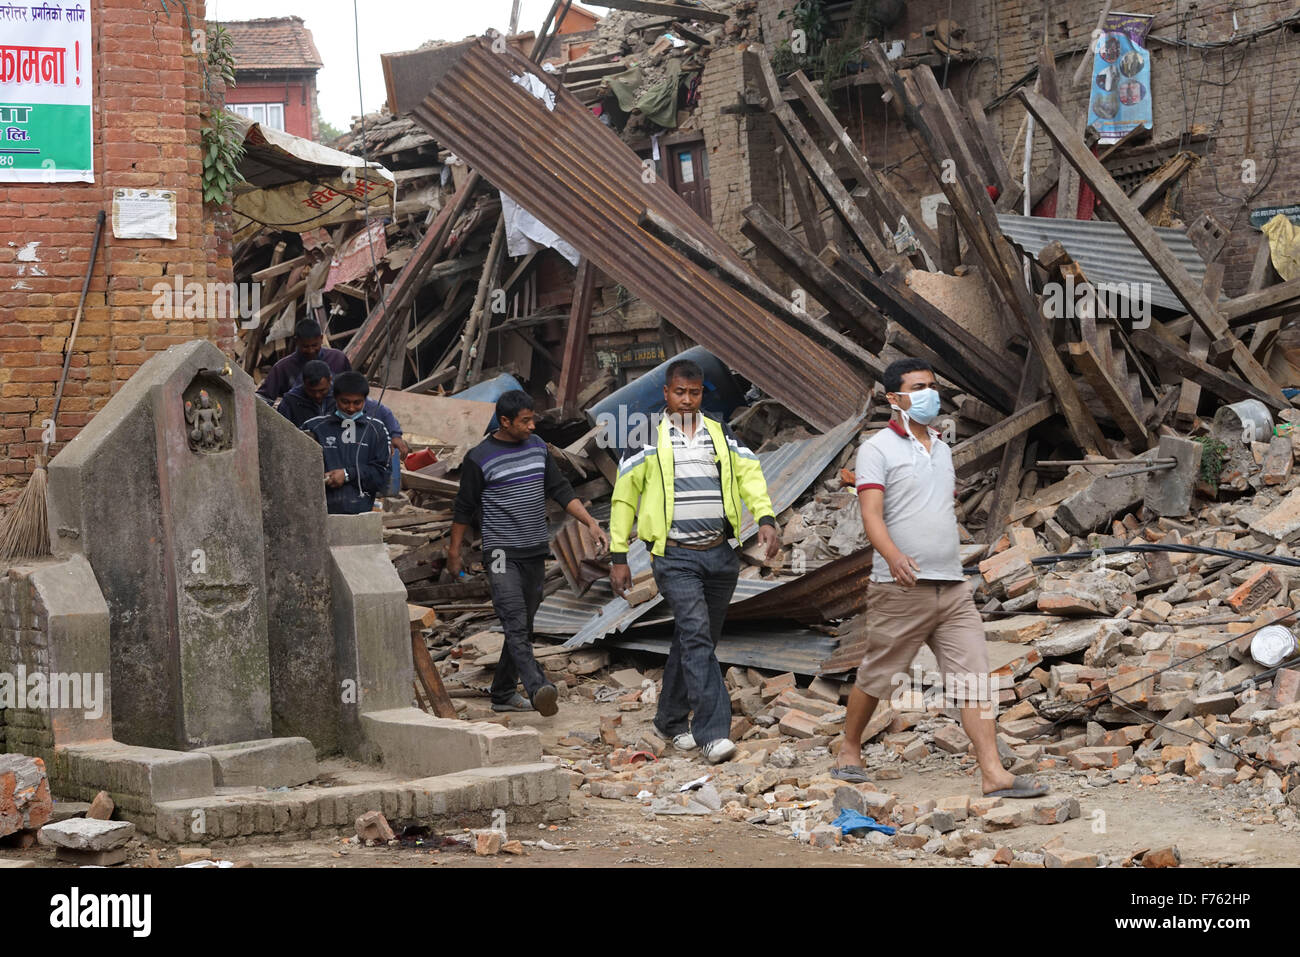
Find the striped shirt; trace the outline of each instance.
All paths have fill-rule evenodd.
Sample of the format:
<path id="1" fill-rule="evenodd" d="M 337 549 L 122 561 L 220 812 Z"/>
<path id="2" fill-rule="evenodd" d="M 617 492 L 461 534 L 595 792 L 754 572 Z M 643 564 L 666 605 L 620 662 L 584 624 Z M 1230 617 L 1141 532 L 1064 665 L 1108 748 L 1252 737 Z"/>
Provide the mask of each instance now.
<path id="1" fill-rule="evenodd" d="M 483 552 L 499 548 L 510 558 L 538 557 L 548 553 L 549 533 L 546 515 L 546 500 L 548 496 L 564 508 L 575 496 L 570 483 L 564 478 L 542 439 L 534 435 L 521 443 L 506 442 L 490 436 L 472 450 L 462 462 L 460 486 L 454 507 L 453 521 L 473 526 L 476 516 L 480 520 Z"/>
<path id="2" fill-rule="evenodd" d="M 724 532 L 725 516 L 719 470 L 712 438 L 702 419 L 697 418 L 695 434 L 689 438 L 670 421 L 668 430 L 673 450 L 674 500 L 669 540 L 685 544 L 700 544 L 716 540 Z"/>

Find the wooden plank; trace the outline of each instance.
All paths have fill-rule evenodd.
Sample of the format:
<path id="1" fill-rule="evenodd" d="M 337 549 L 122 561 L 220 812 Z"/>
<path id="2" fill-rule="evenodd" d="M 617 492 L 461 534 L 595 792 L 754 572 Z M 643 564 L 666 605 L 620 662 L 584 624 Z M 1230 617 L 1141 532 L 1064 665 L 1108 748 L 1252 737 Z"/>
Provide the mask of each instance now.
<path id="1" fill-rule="evenodd" d="M 806 181 L 804 172 L 794 158 L 790 146 L 777 146 L 776 152 L 800 218 L 800 225 L 807 245 L 812 249 L 822 249 L 826 244 L 827 240 L 821 225 L 819 212 L 813 195 Z"/>
<path id="2" fill-rule="evenodd" d="M 991 161 L 997 184 L 1004 193 L 1015 180 L 1007 164 L 995 134 L 979 99 L 974 98 L 967 101 L 967 111 L 984 147 L 984 151 Z"/>
<path id="3" fill-rule="evenodd" d="M 1290 402 L 1255 388 L 1237 377 L 1217 369 L 1204 361 L 1191 356 L 1184 345 L 1176 340 L 1172 342 L 1165 341 L 1153 328 L 1145 330 L 1134 330 L 1131 336 L 1134 345 L 1158 363 L 1166 366 L 1182 377 L 1194 380 L 1229 403 L 1251 398 L 1258 399 L 1276 411 L 1291 408 Z"/>
<path id="4" fill-rule="evenodd" d="M 596 269 L 584 256 L 580 261 L 574 285 L 575 292 L 565 337 L 555 402 L 566 417 L 577 414 L 576 397 L 580 389 L 583 366 L 588 340 L 588 330 L 594 294 Z"/>
<path id="5" fill-rule="evenodd" d="M 906 218 L 918 243 L 931 260 L 937 262 L 938 250 L 938 237 L 931 232 L 919 214 L 912 214 L 906 202 L 893 186 L 873 168 L 835 116 L 826 102 L 801 70 L 789 76 L 788 82 L 823 135 L 835 145 L 833 151 L 846 165 L 860 186 L 868 190 L 879 207 L 887 214 L 891 231 L 898 230 L 900 218 Z M 812 248 L 820 250 L 824 243 L 812 243 Z"/>
<path id="6" fill-rule="evenodd" d="M 250 376 L 259 363 L 261 347 L 270 323 L 260 319 L 245 338 L 242 366 Z M 287 244 L 282 241 L 277 243 L 272 254 L 270 268 L 261 271 L 264 276 L 259 279 L 259 274 L 255 273 L 253 279 L 262 283 L 259 297 L 272 298 L 282 281 L 268 281 L 279 274 L 271 271 L 279 269 Z M 305 256 L 298 257 L 294 262 L 305 261 Z"/>
<path id="7" fill-rule="evenodd" d="M 784 99 L 767 55 L 762 49 L 750 47 L 744 55 L 752 65 L 764 104 L 807 169 L 813 181 L 822 192 L 857 244 L 875 268 L 882 270 L 902 258 L 885 247 L 878 234 L 878 228 L 869 222 L 842 183 L 826 157 Z"/>
<path id="8" fill-rule="evenodd" d="M 1088 341 L 1069 343 L 1069 351 L 1078 369 L 1093 388 L 1117 424 L 1136 449 L 1143 450 L 1152 443 L 1152 437 L 1148 434 L 1139 412 L 1133 408 L 1124 390 L 1111 378 L 1108 365 Z"/>
<path id="9" fill-rule="evenodd" d="M 1261 234 L 1257 251 L 1246 293 L 1259 292 L 1277 278 L 1271 264 L 1271 251 L 1268 237 Z M 1252 332 L 1248 347 L 1259 361 L 1266 366 L 1268 356 L 1281 325 L 1281 318 L 1271 318 L 1257 325 Z"/>
<path id="10" fill-rule="evenodd" d="M 969 466 L 1006 444 L 1013 437 L 1021 434 L 1051 416 L 1056 410 L 1056 400 L 1049 396 L 1018 410 L 999 423 L 954 446 L 952 452 L 954 469 L 960 474 Z"/>
<path id="11" fill-rule="evenodd" d="M 1227 301 L 1220 306 L 1222 314 L 1233 327 L 1255 323 L 1271 309 L 1295 308 L 1300 298 L 1300 277 L 1276 284 L 1256 292 L 1252 292 Z"/>
<path id="12" fill-rule="evenodd" d="M 1022 89 L 1018 95 L 1049 136 L 1111 212 L 1116 221 L 1211 339 L 1233 340 L 1234 365 L 1256 390 L 1270 395 L 1279 403 L 1286 403 L 1281 390 L 1245 346 L 1231 334 L 1225 319 L 1211 302 L 1096 158 L 1079 143 L 1059 111 L 1038 94 Z"/>
<path id="13" fill-rule="evenodd" d="M 485 332 L 490 326 L 490 314 L 487 309 L 487 302 L 495 277 L 497 264 L 505 243 L 505 215 L 500 215 L 497 220 L 470 314 L 460 340 L 460 354 L 457 375 L 452 388 L 453 394 L 462 391 L 471 380 L 472 363 L 481 366 L 486 337 Z"/>
<path id="14" fill-rule="evenodd" d="M 769 212 L 757 203 L 741 211 L 745 221 L 741 232 L 753 241 L 763 241 L 767 251 L 780 261 L 793 278 L 806 292 L 824 305 L 833 319 L 850 327 L 860 329 L 866 334 L 868 350 L 877 351 L 883 346 L 886 331 L 884 319 L 863 295 L 840 277 L 807 248 Z"/>
<path id="15" fill-rule="evenodd" d="M 1139 210 L 1144 211 L 1158 199 L 1182 176 L 1190 169 L 1196 158 L 1195 154 L 1184 150 L 1174 156 L 1144 180 L 1130 197 L 1132 204 Z"/>
<path id="16" fill-rule="evenodd" d="M 614 9 L 667 16 L 684 19 L 688 22 L 692 20 L 713 23 L 726 23 L 731 14 L 696 6 L 688 6 L 667 2 L 654 2 L 648 0 L 601 0 L 601 5 Z"/>
<path id="17" fill-rule="evenodd" d="M 1028 436 L 1028 427 L 1021 430 L 1007 440 L 999 465 L 998 478 L 989 504 L 988 517 L 980 540 L 986 544 L 991 544 L 997 540 L 1007 522 L 1007 517 L 1019 494 Z M 1037 355 L 1031 353 L 1027 360 L 1017 400 L 1016 412 L 1023 414 L 1037 399 L 1040 392 L 1043 375 L 1043 364 Z"/>
<path id="18" fill-rule="evenodd" d="M 1182 384 L 1174 421 L 1176 427 L 1187 430 L 1194 425 L 1201 395 L 1201 386 L 1192 379 L 1184 379 Z M 1211 302 L 1217 301 L 1225 269 L 1221 263 L 1211 263 L 1207 266 L 1203 281 L 1203 288 Z M 1210 340 L 1199 326 L 1193 325 L 1189 339 L 1189 354 L 1195 358 L 1206 360 L 1209 354 Z"/>
<path id="19" fill-rule="evenodd" d="M 417 679 L 434 711 L 439 718 L 453 719 L 457 717 L 454 705 L 444 685 L 425 644 L 423 636 L 413 627 L 411 636 L 413 660 Z"/>
<path id="20" fill-rule="evenodd" d="M 936 262 L 941 272 L 953 274 L 961 261 L 960 244 L 956 215 L 950 204 L 942 203 L 936 208 L 939 242 L 939 257 Z"/>

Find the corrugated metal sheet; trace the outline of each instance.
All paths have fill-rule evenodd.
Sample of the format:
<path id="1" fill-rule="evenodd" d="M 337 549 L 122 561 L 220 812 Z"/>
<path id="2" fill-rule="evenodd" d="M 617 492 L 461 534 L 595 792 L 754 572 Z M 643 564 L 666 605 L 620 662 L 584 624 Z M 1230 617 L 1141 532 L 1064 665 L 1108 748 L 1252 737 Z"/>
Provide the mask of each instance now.
<path id="1" fill-rule="evenodd" d="M 578 647 L 594 643 L 613 631 L 623 631 L 662 601 L 661 595 L 635 607 L 629 606 L 624 599 L 614 597 L 606 580 L 594 584 L 583 598 L 555 593 L 542 602 L 535 619 L 534 630 L 540 634 L 573 635 L 565 646 Z M 857 437 L 863 417 L 852 417 L 824 435 L 792 443 L 759 456 L 776 514 L 791 506 L 843 448 Z M 628 563 L 633 577 L 650 568 L 649 552 L 637 539 L 629 546 Z M 742 523 L 741 540 L 746 540 L 756 533 L 758 527 L 746 510 Z"/>
<path id="2" fill-rule="evenodd" d="M 782 629 L 764 629 L 760 631 L 726 631 L 716 647 L 716 655 L 722 664 L 814 676 L 821 674 L 821 662 L 832 655 L 840 639 L 811 629 L 794 627 Z M 622 649 L 642 651 L 668 656 L 671 638 L 638 635 L 633 638 L 623 638 L 607 642 L 610 646 Z"/>
<path id="3" fill-rule="evenodd" d="M 1182 312 L 1186 309 L 1116 222 L 1067 220 L 999 213 L 998 222 L 1003 233 L 1030 256 L 1036 257 L 1043 247 L 1053 240 L 1060 241 L 1091 282 L 1123 283 L 1149 283 L 1151 300 L 1156 305 Z M 1192 242 L 1182 230 L 1157 227 L 1156 232 L 1199 286 L 1205 273 L 1205 264 Z"/>
<path id="4" fill-rule="evenodd" d="M 749 266 L 663 180 L 644 181 L 641 159 L 557 81 L 511 50 L 497 55 L 484 40 L 444 63 L 428 77 L 432 90 L 412 115 L 439 140 L 605 272 L 666 316 L 671 322 L 819 429 L 828 430 L 866 406 L 869 390 L 862 374 L 640 228 L 636 220 L 645 209 L 652 208 L 722 259 L 745 268 Z M 539 78 L 554 95 L 554 110 L 517 81 L 527 74 Z"/>
<path id="5" fill-rule="evenodd" d="M 829 563 L 796 579 L 784 582 L 742 602 L 734 602 L 728 613 L 728 620 L 766 619 L 784 619 L 813 623 L 851 618 L 865 608 L 866 586 L 871 572 L 873 551 L 869 547 Z"/>

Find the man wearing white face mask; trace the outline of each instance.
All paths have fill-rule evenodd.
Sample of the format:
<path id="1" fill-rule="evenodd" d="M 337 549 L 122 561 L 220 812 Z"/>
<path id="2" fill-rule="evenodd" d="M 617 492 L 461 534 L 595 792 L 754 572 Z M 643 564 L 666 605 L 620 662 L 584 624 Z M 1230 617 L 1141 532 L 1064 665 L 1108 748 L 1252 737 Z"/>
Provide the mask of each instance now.
<path id="1" fill-rule="evenodd" d="M 934 374 L 923 359 L 898 359 L 884 370 L 883 381 L 893 414 L 889 425 L 862 444 L 857 458 L 856 482 L 865 532 L 875 551 L 867 599 L 867 649 L 849 699 L 843 744 L 831 776 L 848 781 L 867 781 L 861 757 L 861 737 L 880 699 L 893 689 L 912 690 L 911 665 L 922 643 L 929 644 L 937 657 L 947 706 L 957 707 L 981 769 L 984 794 L 991 796 L 1025 798 L 1041 796 L 1047 789 L 1027 777 L 1010 774 L 1003 768 L 996 743 L 996 696 L 990 686 L 983 625 L 959 559 L 959 536 L 953 503 L 955 478 L 950 450 L 929 425 L 939 413 L 940 399 Z"/>

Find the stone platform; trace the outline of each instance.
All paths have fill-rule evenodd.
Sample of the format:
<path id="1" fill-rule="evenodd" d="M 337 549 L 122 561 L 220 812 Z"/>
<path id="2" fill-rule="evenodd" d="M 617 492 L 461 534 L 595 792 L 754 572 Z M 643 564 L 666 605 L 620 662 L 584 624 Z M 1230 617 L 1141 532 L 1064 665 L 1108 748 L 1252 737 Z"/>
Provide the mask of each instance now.
<path id="1" fill-rule="evenodd" d="M 428 778 L 401 781 L 360 773 L 356 783 L 345 783 L 355 776 L 342 773 L 340 783 L 329 786 L 310 785 L 277 792 L 244 788 L 218 788 L 212 796 L 160 802 L 146 818 L 122 815 L 159 839 L 175 843 L 276 839 L 293 840 L 355 834 L 355 819 L 371 810 L 381 811 L 397 834 L 408 825 L 422 825 L 436 831 L 489 825 L 494 809 L 504 809 L 509 824 L 549 823 L 570 817 L 568 776 L 556 765 L 540 763 L 472 769 Z"/>

